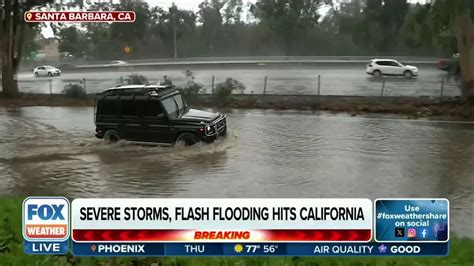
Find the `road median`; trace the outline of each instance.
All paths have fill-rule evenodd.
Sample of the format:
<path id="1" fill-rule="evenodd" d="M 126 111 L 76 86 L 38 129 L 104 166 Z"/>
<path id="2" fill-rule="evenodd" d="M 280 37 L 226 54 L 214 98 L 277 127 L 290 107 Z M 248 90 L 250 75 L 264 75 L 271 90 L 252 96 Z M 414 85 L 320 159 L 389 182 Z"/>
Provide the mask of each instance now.
<path id="1" fill-rule="evenodd" d="M 451 98 L 415 97 L 366 96 L 335 96 L 327 95 L 323 96 L 311 95 L 268 95 L 246 94 L 232 94 L 229 99 L 221 100 L 210 94 L 186 95 L 187 100 L 191 106 L 209 108 L 263 109 L 287 110 L 322 111 L 347 113 L 353 116 L 369 114 L 393 114 L 412 119 L 421 117 L 440 118 L 451 120 L 461 120 L 474 121 L 474 107 L 460 103 L 458 97 Z M 0 107 L 12 108 L 30 106 L 94 106 L 96 95 L 91 93 L 83 97 L 73 98 L 68 97 L 63 94 L 39 94 L 23 93 L 21 97 L 12 99 L 0 97 Z"/>

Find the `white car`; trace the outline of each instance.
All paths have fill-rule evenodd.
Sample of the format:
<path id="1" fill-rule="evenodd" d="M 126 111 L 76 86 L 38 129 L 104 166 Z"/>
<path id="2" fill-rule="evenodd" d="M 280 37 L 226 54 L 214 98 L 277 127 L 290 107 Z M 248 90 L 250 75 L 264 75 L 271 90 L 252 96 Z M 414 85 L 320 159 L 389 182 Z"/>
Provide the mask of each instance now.
<path id="1" fill-rule="evenodd" d="M 60 76 L 61 74 L 61 70 L 55 67 L 51 66 L 38 66 L 40 67 L 36 67 L 33 71 L 33 73 L 36 77 L 43 76 L 56 76 L 54 75 Z"/>
<path id="2" fill-rule="evenodd" d="M 114 60 L 116 61 L 113 61 L 109 64 L 105 65 L 108 66 L 115 66 L 124 65 L 128 64 L 124 61 L 118 60 Z"/>
<path id="3" fill-rule="evenodd" d="M 396 60 L 390 59 L 373 59 L 367 64 L 366 73 L 375 77 L 381 77 L 382 75 L 393 76 L 403 76 L 406 78 L 410 78 L 414 76 L 418 76 L 418 68 L 414 66 L 409 65 L 405 65 L 401 63 Z"/>

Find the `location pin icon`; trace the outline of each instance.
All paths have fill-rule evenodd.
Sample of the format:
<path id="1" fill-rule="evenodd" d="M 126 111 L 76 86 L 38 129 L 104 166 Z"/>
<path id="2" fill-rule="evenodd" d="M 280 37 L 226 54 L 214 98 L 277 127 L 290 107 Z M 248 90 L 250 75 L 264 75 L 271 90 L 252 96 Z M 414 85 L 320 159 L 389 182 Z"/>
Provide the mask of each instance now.
<path id="1" fill-rule="evenodd" d="M 29 21 L 30 21 L 32 17 L 32 16 L 31 12 L 27 12 L 26 17 L 28 22 Z"/>
<path id="2" fill-rule="evenodd" d="M 93 245 L 89 248 L 91 248 L 92 252 L 95 252 L 97 248 L 96 245 Z"/>

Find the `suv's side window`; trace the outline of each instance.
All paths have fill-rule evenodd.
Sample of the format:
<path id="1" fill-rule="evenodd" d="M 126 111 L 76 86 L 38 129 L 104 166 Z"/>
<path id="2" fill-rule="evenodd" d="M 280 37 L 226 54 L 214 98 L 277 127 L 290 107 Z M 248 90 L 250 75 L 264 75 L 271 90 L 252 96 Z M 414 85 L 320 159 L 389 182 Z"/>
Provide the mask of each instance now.
<path id="1" fill-rule="evenodd" d="M 377 61 L 377 64 L 383 66 L 389 66 L 390 64 L 390 62 L 386 61 Z"/>
<path id="2" fill-rule="evenodd" d="M 162 114 L 164 114 L 164 112 L 159 101 L 155 101 L 152 100 L 144 102 L 144 116 L 147 117 L 151 117 L 155 118 Z"/>
<path id="3" fill-rule="evenodd" d="M 133 100 L 129 99 L 125 99 L 120 101 L 121 103 L 121 115 L 124 116 L 138 116 L 137 104 Z"/>
<path id="4" fill-rule="evenodd" d="M 97 111 L 98 115 L 106 115 L 113 116 L 117 115 L 118 105 L 116 100 L 100 100 L 102 101 L 98 101 Z"/>

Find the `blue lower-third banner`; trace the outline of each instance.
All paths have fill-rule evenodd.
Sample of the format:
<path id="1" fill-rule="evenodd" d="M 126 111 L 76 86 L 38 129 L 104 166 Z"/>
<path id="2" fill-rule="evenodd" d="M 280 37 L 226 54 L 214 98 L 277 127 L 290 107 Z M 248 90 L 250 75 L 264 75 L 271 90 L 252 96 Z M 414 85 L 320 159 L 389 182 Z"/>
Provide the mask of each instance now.
<path id="1" fill-rule="evenodd" d="M 449 243 L 419 243 L 415 244 L 409 243 L 249 243 L 202 243 L 198 244 L 194 243 L 77 243 L 73 241 L 72 248 L 72 252 L 74 256 L 445 256 L 449 254 Z"/>

